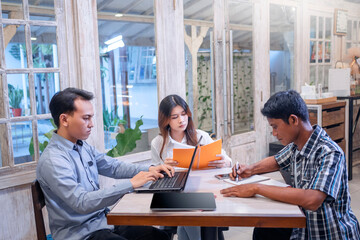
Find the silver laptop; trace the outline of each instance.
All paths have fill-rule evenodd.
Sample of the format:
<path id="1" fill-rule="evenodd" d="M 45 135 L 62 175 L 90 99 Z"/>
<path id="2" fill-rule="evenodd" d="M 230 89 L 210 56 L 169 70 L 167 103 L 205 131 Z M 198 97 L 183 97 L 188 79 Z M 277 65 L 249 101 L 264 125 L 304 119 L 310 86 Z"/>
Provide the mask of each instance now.
<path id="1" fill-rule="evenodd" d="M 198 146 L 196 146 L 194 150 L 190 164 L 187 170 L 185 171 L 179 172 L 175 172 L 174 176 L 172 177 L 167 176 L 169 175 L 165 175 L 164 178 L 159 178 L 158 180 L 144 186 L 140 188 L 135 189 L 135 192 L 142 193 L 150 193 L 168 191 L 183 191 L 184 189 L 195 158 L 198 156 L 197 152 Z"/>

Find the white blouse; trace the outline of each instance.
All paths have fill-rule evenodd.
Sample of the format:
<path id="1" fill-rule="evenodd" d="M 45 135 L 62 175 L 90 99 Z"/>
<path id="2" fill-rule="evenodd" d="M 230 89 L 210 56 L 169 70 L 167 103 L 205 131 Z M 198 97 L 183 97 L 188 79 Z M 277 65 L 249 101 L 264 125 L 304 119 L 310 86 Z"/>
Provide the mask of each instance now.
<path id="1" fill-rule="evenodd" d="M 193 148 L 195 147 L 187 144 L 186 134 L 184 137 L 181 142 L 182 143 L 178 142 L 171 138 L 170 133 L 168 137 L 168 142 L 165 144 L 162 155 L 162 160 L 160 157 L 160 152 L 162 145 L 163 141 L 163 137 L 159 135 L 154 138 L 151 143 L 151 156 L 153 164 L 157 165 L 162 164 L 164 164 L 164 160 L 167 158 L 172 158 L 173 156 L 173 148 Z M 202 135 L 202 138 L 200 142 L 201 145 L 206 145 L 211 143 L 214 142 L 207 132 L 198 129 L 196 130 L 197 134 L 197 139 L 198 141 Z M 221 153 L 224 155 L 226 161 L 229 161 L 231 166 L 232 161 L 230 157 L 228 156 L 227 155 L 223 148 Z"/>

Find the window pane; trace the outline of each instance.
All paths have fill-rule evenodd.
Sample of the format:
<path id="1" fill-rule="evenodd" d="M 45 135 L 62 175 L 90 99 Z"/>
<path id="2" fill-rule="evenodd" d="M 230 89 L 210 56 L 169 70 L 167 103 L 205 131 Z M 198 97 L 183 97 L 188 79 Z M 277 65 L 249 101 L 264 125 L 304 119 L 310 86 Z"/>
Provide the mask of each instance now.
<path id="1" fill-rule="evenodd" d="M 331 31 L 332 27 L 331 29 L 332 18 L 326 18 L 325 33 L 325 38 L 329 40 L 331 39 Z"/>
<path id="2" fill-rule="evenodd" d="M 352 37 L 353 42 L 356 42 L 357 41 L 356 37 L 357 39 L 357 23 L 355 20 L 353 23 L 353 34 L 352 35 L 353 39 Z"/>
<path id="3" fill-rule="evenodd" d="M 10 116 L 15 117 L 23 116 L 27 116 L 31 114 L 30 107 L 30 103 L 29 86 L 28 75 L 26 74 L 8 74 L 7 77 L 9 97 Z"/>
<path id="4" fill-rule="evenodd" d="M 202 27 L 194 25 L 185 25 L 185 34 L 191 38 L 190 41 L 197 38 L 198 49 L 190 49 L 185 41 L 185 68 L 186 94 L 187 98 L 186 100 L 193 115 L 193 120 L 196 128 L 201 129 L 210 133 L 214 133 L 213 118 L 213 101 L 212 97 L 213 93 L 212 84 L 212 56 L 210 44 L 210 36 L 212 31 L 212 27 Z M 184 11 L 184 18 L 185 24 L 189 24 L 186 20 L 200 20 L 212 22 L 213 18 L 213 1 L 185 0 L 183 5 Z M 191 36 L 194 31 L 197 36 Z M 204 38 L 199 36 L 203 34 Z"/>
<path id="5" fill-rule="evenodd" d="M 238 24 L 247 25 L 251 27 L 252 25 L 252 4 L 248 3 L 240 3 L 232 2 L 230 1 L 228 5 L 229 16 L 229 20 L 231 24 Z"/>
<path id="6" fill-rule="evenodd" d="M 319 28 L 319 33 L 318 38 L 321 39 L 323 38 L 323 33 L 324 25 L 323 21 L 324 23 L 324 19 L 323 17 L 319 17 L 319 26 L 318 30 Z"/>
<path id="7" fill-rule="evenodd" d="M 54 0 L 38 1 L 40 0 L 28 0 L 29 4 L 30 18 L 30 20 L 40 20 L 51 21 L 55 21 L 54 2 Z"/>
<path id="8" fill-rule="evenodd" d="M 346 38 L 347 40 L 351 40 L 352 38 L 352 22 L 353 21 L 349 20 L 347 22 L 347 33 Z"/>
<path id="9" fill-rule="evenodd" d="M 233 99 L 234 121 L 234 133 L 237 134 L 249 131 L 254 130 L 254 93 L 253 70 L 253 59 L 252 16 L 252 3 L 229 3 L 230 22 L 236 24 L 240 24 L 247 27 L 249 30 L 233 30 L 232 38 L 233 48 L 233 87 Z M 238 13 L 240 12 L 244 13 L 244 15 Z"/>
<path id="10" fill-rule="evenodd" d="M 202 41 L 202 43 L 195 56 L 192 56 L 186 44 L 185 45 L 185 66 L 186 88 L 187 102 L 194 116 L 195 127 L 201 129 L 210 133 L 213 132 L 212 119 L 213 118 L 212 111 L 213 108 L 212 103 L 212 95 L 213 91 L 212 86 L 212 80 L 211 71 L 212 65 L 211 61 L 210 36 L 213 28 L 201 28 L 196 26 L 186 25 L 185 29 L 188 36 L 192 34 L 191 28 L 195 29 L 198 36 L 201 31 L 206 31 L 206 35 Z M 194 77 L 196 78 L 197 90 L 198 91 L 194 92 Z M 197 108 L 194 112 L 194 99 L 197 98 Z M 197 63 L 197 69 L 196 73 L 193 73 L 193 65 Z"/>
<path id="11" fill-rule="evenodd" d="M 5 55 L 6 67 L 9 68 L 27 68 L 27 59 L 26 57 L 27 55 L 25 43 L 25 36 L 24 25 L 5 25 L 3 30 L 4 34 L 5 48 Z"/>
<path id="12" fill-rule="evenodd" d="M 14 163 L 16 164 L 20 164 L 33 161 L 33 159 L 30 155 L 29 147 L 32 136 L 32 125 L 31 121 L 28 121 L 24 122 L 15 122 L 11 124 L 11 129 L 13 145 L 14 159 Z"/>
<path id="13" fill-rule="evenodd" d="M 310 41 L 310 63 L 315 63 L 316 59 L 316 42 L 314 41 Z"/>
<path id="14" fill-rule="evenodd" d="M 271 4 L 270 7 L 270 68 L 271 78 L 270 76 L 271 95 L 279 91 L 287 90 L 293 88 L 294 74 L 294 33 L 295 25 L 294 21 L 296 18 L 296 9 L 293 7 L 282 6 Z"/>
<path id="15" fill-rule="evenodd" d="M 315 85 L 316 83 L 316 66 L 310 66 L 310 85 Z"/>
<path id="16" fill-rule="evenodd" d="M 212 21 L 213 19 L 213 1 L 201 0 L 185 0 L 184 3 L 183 10 L 184 8 L 184 19 L 195 19 L 199 20 Z"/>
<path id="17" fill-rule="evenodd" d="M 157 93 L 156 70 L 156 57 L 154 23 L 146 23 L 115 21 L 98 20 L 98 27 L 100 50 L 100 64 L 101 76 L 105 140 L 105 148 L 109 149 L 116 145 L 115 135 L 119 132 L 123 132 L 124 128 L 134 128 L 136 121 L 142 117 L 143 124 L 140 128 L 142 131 L 142 138 L 136 142 L 137 147 L 132 152 L 137 152 L 149 150 L 151 141 L 158 134 L 157 127 L 157 116 L 158 108 Z"/>
<path id="18" fill-rule="evenodd" d="M 318 61 L 320 64 L 323 60 L 323 42 L 319 42 L 318 45 L 318 50 L 317 48 L 318 53 L 317 55 Z"/>
<path id="19" fill-rule="evenodd" d="M 329 74 L 329 70 L 331 66 L 329 65 L 325 65 L 324 68 L 324 79 L 323 84 L 322 88 L 323 87 L 322 91 L 325 92 L 327 92 L 329 90 L 328 85 Z"/>
<path id="20" fill-rule="evenodd" d="M 330 62 L 331 54 L 331 42 L 325 42 L 325 51 L 324 56 L 325 62 Z"/>
<path id="21" fill-rule="evenodd" d="M 22 0 L 1 0 L 2 16 L 2 18 L 11 19 L 24 19 L 23 14 L 23 9 Z"/>
<path id="22" fill-rule="evenodd" d="M 316 18 L 317 20 L 316 16 L 311 16 L 310 21 L 310 38 L 316 38 Z"/>
<path id="23" fill-rule="evenodd" d="M 34 68 L 54 68 L 58 67 L 57 41 L 56 40 L 56 27 L 36 26 L 31 26 L 31 36 L 32 48 L 33 64 Z"/>
<path id="24" fill-rule="evenodd" d="M 39 146 L 40 154 L 42 153 L 49 142 L 52 136 L 53 132 L 56 128 L 56 127 L 54 124 L 52 119 L 45 119 L 43 120 L 38 120 L 38 134 Z M 33 153 L 30 154 L 33 155 Z"/>
<path id="25" fill-rule="evenodd" d="M 321 87 L 324 87 L 325 82 L 324 79 L 324 75 L 323 70 L 324 72 L 324 66 L 319 66 L 318 69 L 318 80 L 317 84 L 321 84 Z"/>
<path id="26" fill-rule="evenodd" d="M 60 90 L 59 81 L 59 74 L 57 73 L 36 73 L 38 74 L 34 74 L 35 90 L 36 105 L 37 109 L 37 114 L 43 114 L 50 113 L 49 108 L 49 104 L 51 99 L 54 94 Z"/>
<path id="27" fill-rule="evenodd" d="M 149 0 L 144 1 L 132 0 L 124 0 L 118 1 L 120 0 L 114 1 L 115 0 L 106 1 L 102 0 L 98 0 L 96 1 L 97 5 L 97 9 L 98 13 L 101 12 L 114 13 L 115 17 L 117 17 L 121 18 L 122 14 L 141 15 L 154 16 L 154 14 L 153 1 Z"/>

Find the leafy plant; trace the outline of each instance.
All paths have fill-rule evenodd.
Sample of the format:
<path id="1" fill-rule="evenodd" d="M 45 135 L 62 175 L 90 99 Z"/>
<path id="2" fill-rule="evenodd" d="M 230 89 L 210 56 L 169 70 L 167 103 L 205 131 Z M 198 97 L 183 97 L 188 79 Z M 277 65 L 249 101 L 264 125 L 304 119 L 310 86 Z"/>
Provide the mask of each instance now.
<path id="1" fill-rule="evenodd" d="M 53 134 L 54 130 L 58 129 L 57 128 L 53 120 L 54 119 L 50 119 L 50 121 L 53 127 L 50 131 L 44 134 L 45 137 L 49 140 L 50 140 Z M 48 141 L 46 139 L 42 144 L 39 140 L 39 148 L 41 154 L 47 146 L 48 145 Z M 29 152 L 32 157 L 34 154 L 34 147 L 33 138 L 32 136 L 29 146 Z"/>
<path id="2" fill-rule="evenodd" d="M 10 84 L 8 84 L 9 94 L 8 93 L 9 99 L 9 103 L 11 107 L 15 109 L 20 108 L 20 106 L 23 96 L 23 91 L 22 89 L 16 88 Z"/>
<path id="3" fill-rule="evenodd" d="M 116 157 L 125 155 L 127 153 L 132 151 L 136 146 L 136 141 L 141 139 L 142 135 L 141 130 L 138 128 L 143 124 L 142 115 L 139 120 L 137 120 L 135 125 L 136 125 L 134 129 L 128 128 L 126 129 L 124 133 L 118 133 L 116 137 L 117 145 L 109 151 L 108 151 L 107 155 L 112 157 Z"/>
<path id="4" fill-rule="evenodd" d="M 124 125 L 124 127 L 127 123 L 126 119 L 126 115 L 123 116 L 123 120 L 122 118 L 121 120 L 115 112 L 115 110 L 112 110 L 110 113 L 106 107 L 103 111 L 103 117 L 104 131 L 109 131 L 110 127 L 113 126 L 117 126 L 120 124 Z"/>

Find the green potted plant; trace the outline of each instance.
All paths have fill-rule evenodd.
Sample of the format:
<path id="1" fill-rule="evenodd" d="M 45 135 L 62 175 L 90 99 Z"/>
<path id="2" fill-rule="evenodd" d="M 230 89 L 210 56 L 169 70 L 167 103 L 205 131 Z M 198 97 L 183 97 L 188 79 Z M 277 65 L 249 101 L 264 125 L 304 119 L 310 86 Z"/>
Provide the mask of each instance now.
<path id="1" fill-rule="evenodd" d="M 8 93 L 9 98 L 9 101 L 10 107 L 12 111 L 14 117 L 21 116 L 21 114 L 22 110 L 20 106 L 23 96 L 23 90 L 18 88 L 16 88 L 10 84 L 8 85 L 9 95 Z"/>

